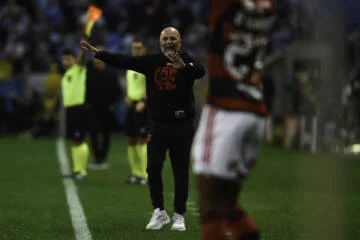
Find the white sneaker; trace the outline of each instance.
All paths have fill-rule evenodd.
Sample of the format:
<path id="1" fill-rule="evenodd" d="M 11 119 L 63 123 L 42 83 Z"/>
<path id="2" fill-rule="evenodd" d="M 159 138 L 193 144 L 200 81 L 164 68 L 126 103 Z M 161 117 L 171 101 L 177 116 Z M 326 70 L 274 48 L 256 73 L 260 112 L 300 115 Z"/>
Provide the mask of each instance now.
<path id="1" fill-rule="evenodd" d="M 186 230 L 185 223 L 183 215 L 177 214 L 179 213 L 174 213 L 173 219 L 173 223 L 171 227 L 171 230 L 181 231 L 185 231 Z"/>
<path id="2" fill-rule="evenodd" d="M 147 179 L 140 177 L 142 178 L 138 178 L 137 180 L 137 184 L 142 185 L 147 185 L 148 183 Z"/>
<path id="3" fill-rule="evenodd" d="M 146 227 L 147 230 L 158 230 L 162 228 L 165 225 L 169 223 L 170 223 L 170 219 L 168 215 L 165 210 L 162 210 L 162 211 L 158 208 L 156 209 L 155 209 L 153 214 L 149 222 Z"/>

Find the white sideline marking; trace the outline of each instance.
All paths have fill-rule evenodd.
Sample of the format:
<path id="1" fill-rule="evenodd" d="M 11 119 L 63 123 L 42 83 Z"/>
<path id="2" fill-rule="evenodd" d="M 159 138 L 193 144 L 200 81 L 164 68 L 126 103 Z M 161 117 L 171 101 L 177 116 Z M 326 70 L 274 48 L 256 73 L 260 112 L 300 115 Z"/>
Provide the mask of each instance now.
<path id="1" fill-rule="evenodd" d="M 63 178 L 63 184 L 64 184 L 67 201 L 69 207 L 70 215 L 72 221 L 72 225 L 75 233 L 76 240 L 91 240 L 92 238 L 86 219 L 80 200 L 78 194 L 76 186 L 73 180 Z M 71 173 L 65 148 L 65 144 L 63 139 L 58 139 L 56 143 L 57 147 L 57 156 L 60 167 L 60 170 L 62 175 Z"/>

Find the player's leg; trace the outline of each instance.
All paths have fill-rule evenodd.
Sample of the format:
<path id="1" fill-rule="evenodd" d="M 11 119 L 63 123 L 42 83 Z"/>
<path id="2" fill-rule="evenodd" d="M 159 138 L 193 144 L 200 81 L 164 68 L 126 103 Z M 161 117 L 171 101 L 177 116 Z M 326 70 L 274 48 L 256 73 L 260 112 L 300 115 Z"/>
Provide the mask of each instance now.
<path id="1" fill-rule="evenodd" d="M 201 239 L 211 240 L 214 239 L 227 239 L 228 232 L 232 234 L 232 239 L 239 240 L 260 240 L 260 237 L 258 227 L 252 217 L 243 210 L 237 205 L 237 200 L 241 185 L 241 181 L 231 180 L 227 180 L 201 175 L 197 175 L 197 181 L 199 192 L 199 208 L 202 224 L 203 231 L 202 232 Z"/>
<path id="2" fill-rule="evenodd" d="M 249 170 L 243 160 L 242 156 L 243 148 L 242 143 L 243 139 L 247 138 L 253 129 L 254 115 L 220 110 L 207 106 L 204 109 L 196 136 L 194 140 L 193 152 L 194 162 L 194 170 L 198 177 L 199 201 L 200 211 L 202 222 L 202 239 L 227 239 L 226 232 L 226 222 L 236 209 L 236 201 L 239 190 L 239 186 L 238 178 L 239 174 L 246 176 Z M 252 232 L 252 229 L 245 223 L 239 227 L 247 232 Z"/>
<path id="3" fill-rule="evenodd" d="M 244 137 L 242 140 L 242 154 L 241 158 L 244 165 L 243 166 L 246 172 L 249 172 L 254 165 L 258 156 L 263 140 L 265 130 L 266 118 L 254 116 L 251 125 L 249 125 L 249 129 L 245 132 Z M 249 240 L 261 240 L 258 227 L 252 217 L 248 214 L 238 205 L 232 209 L 227 217 L 227 226 L 232 235 L 234 239 Z"/>
<path id="4" fill-rule="evenodd" d="M 139 174 L 140 172 L 139 184 L 144 185 L 147 183 L 147 178 L 148 178 L 146 170 L 147 166 L 147 128 L 146 115 L 145 111 L 141 111 L 143 112 L 136 112 L 136 116 L 135 116 L 138 132 L 138 140 L 136 145 L 136 149 L 139 162 Z"/>
<path id="5" fill-rule="evenodd" d="M 73 164 L 73 173 L 78 175 L 77 179 L 87 175 L 87 164 L 89 156 L 89 148 L 85 140 L 86 134 L 86 109 L 82 106 L 72 107 L 68 108 L 66 113 L 67 119 L 67 124 L 68 128 L 67 131 L 69 140 L 70 138 L 71 149 Z"/>
<path id="6" fill-rule="evenodd" d="M 226 231 L 225 210 L 220 208 L 223 204 L 218 203 L 218 200 L 223 200 L 223 193 L 217 196 L 217 188 L 213 186 L 215 181 L 212 176 L 214 163 L 212 160 L 214 157 L 214 148 L 218 143 L 213 141 L 219 141 L 218 136 L 214 139 L 216 124 L 216 119 L 217 111 L 213 108 L 208 106 L 204 106 L 199 125 L 194 140 L 192 154 L 194 161 L 194 171 L 197 176 L 198 200 L 201 224 L 201 240 L 210 240 L 214 239 L 223 240 L 227 239 Z"/>
<path id="7" fill-rule="evenodd" d="M 107 162 L 107 158 L 110 147 L 111 141 L 111 133 L 109 128 L 107 127 L 105 127 L 100 130 L 102 140 L 101 143 L 102 143 L 101 146 L 100 153 L 99 151 L 100 164 L 106 164 Z"/>
<path id="8" fill-rule="evenodd" d="M 99 155 L 100 163 L 104 167 L 106 166 L 107 160 L 107 156 L 110 148 L 111 138 L 111 124 L 112 112 L 110 111 L 109 110 L 107 106 L 99 108 L 98 110 L 100 127 L 100 134 L 102 139 L 100 147 Z"/>
<path id="9" fill-rule="evenodd" d="M 144 185 L 148 184 L 147 183 L 148 176 L 147 171 L 147 142 L 146 138 L 140 137 L 137 142 L 136 149 L 139 161 L 139 171 L 140 175 L 139 184 Z"/>
<path id="10" fill-rule="evenodd" d="M 99 131 L 100 132 L 99 118 L 98 117 L 97 111 L 94 107 L 91 107 L 90 111 L 89 109 L 89 122 L 90 144 L 91 148 L 94 158 L 94 164 L 91 164 L 90 167 L 92 168 L 96 168 L 97 165 L 100 164 L 100 147 L 99 145 L 100 141 L 99 137 L 100 137 Z"/>
<path id="11" fill-rule="evenodd" d="M 231 210 L 235 208 L 237 195 L 240 187 L 240 182 L 225 180 L 205 175 L 197 175 L 197 186 L 199 193 L 199 210 L 201 218 L 201 240 L 213 240 L 217 239 L 222 240 L 228 239 L 227 234 L 227 228 L 226 221 L 227 217 L 231 212 Z"/>
<path id="12" fill-rule="evenodd" d="M 139 169 L 138 162 L 137 158 L 138 158 L 136 150 L 137 136 L 137 131 L 135 123 L 135 112 L 133 107 L 129 106 L 128 106 L 127 110 L 126 119 L 126 125 L 127 147 L 127 151 L 129 164 L 130 166 L 131 174 L 127 180 L 126 179 L 126 183 L 131 184 L 133 184 L 137 182 L 137 177 L 139 177 L 141 173 L 137 170 Z"/>
<path id="13" fill-rule="evenodd" d="M 154 208 L 159 208 L 162 210 L 164 209 L 163 196 L 163 189 L 162 174 L 163 164 L 165 160 L 166 152 L 168 147 L 168 143 L 167 143 L 165 138 L 162 133 L 158 133 L 157 131 L 150 131 L 150 136 L 148 139 L 148 145 L 147 156 L 148 160 L 147 169 L 149 185 L 151 197 Z"/>
<path id="14" fill-rule="evenodd" d="M 163 164 L 165 160 L 165 156 L 168 145 L 166 137 L 161 130 L 158 131 L 161 126 L 156 126 L 158 127 L 151 126 L 151 127 L 148 139 L 147 150 L 148 165 L 147 163 L 148 182 L 152 204 L 154 209 L 153 215 L 146 227 L 146 229 L 150 230 L 154 230 L 161 229 L 164 225 L 169 223 L 170 219 L 167 214 L 164 208 L 162 174 Z"/>

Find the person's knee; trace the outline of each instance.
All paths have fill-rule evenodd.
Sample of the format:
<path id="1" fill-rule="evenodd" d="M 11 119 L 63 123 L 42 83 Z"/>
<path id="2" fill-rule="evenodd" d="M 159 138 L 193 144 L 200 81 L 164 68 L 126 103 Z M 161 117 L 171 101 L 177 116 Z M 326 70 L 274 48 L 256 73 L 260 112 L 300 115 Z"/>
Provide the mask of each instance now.
<path id="1" fill-rule="evenodd" d="M 231 212 L 231 208 L 227 205 L 222 203 L 223 202 L 217 202 L 213 200 L 215 199 L 206 199 L 202 198 L 204 199 L 200 199 L 199 208 L 199 212 L 201 216 L 205 216 L 212 218 L 226 218 L 229 214 Z"/>
<path id="2" fill-rule="evenodd" d="M 218 209 L 208 208 L 204 207 L 200 207 L 199 209 L 200 217 L 201 222 L 204 223 L 212 221 L 223 221 L 225 218 L 225 213 L 222 211 Z"/>
<path id="3" fill-rule="evenodd" d="M 229 210 L 226 214 L 226 217 L 229 224 L 230 224 L 238 220 L 239 219 L 240 219 L 247 215 L 247 213 L 239 207 L 235 207 L 230 209 Z"/>
<path id="4" fill-rule="evenodd" d="M 235 184 L 225 181 L 214 178 L 210 178 L 202 176 L 198 176 L 199 201 L 199 206 L 200 214 L 204 215 L 213 214 L 215 213 L 225 218 L 231 216 L 236 208 L 236 204 L 237 194 L 238 189 Z"/>

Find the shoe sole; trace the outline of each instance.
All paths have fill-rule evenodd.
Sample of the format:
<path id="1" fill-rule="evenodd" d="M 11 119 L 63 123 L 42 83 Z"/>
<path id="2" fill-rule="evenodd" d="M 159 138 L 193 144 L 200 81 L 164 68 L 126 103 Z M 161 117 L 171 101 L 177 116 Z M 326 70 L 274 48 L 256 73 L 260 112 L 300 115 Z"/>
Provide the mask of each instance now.
<path id="1" fill-rule="evenodd" d="M 186 231 L 186 228 L 177 228 L 172 226 L 171 229 L 173 231 Z"/>
<path id="2" fill-rule="evenodd" d="M 151 228 L 146 228 L 146 230 L 158 230 L 162 229 L 162 227 L 170 223 L 170 219 L 169 219 L 162 224 L 158 226 Z"/>

